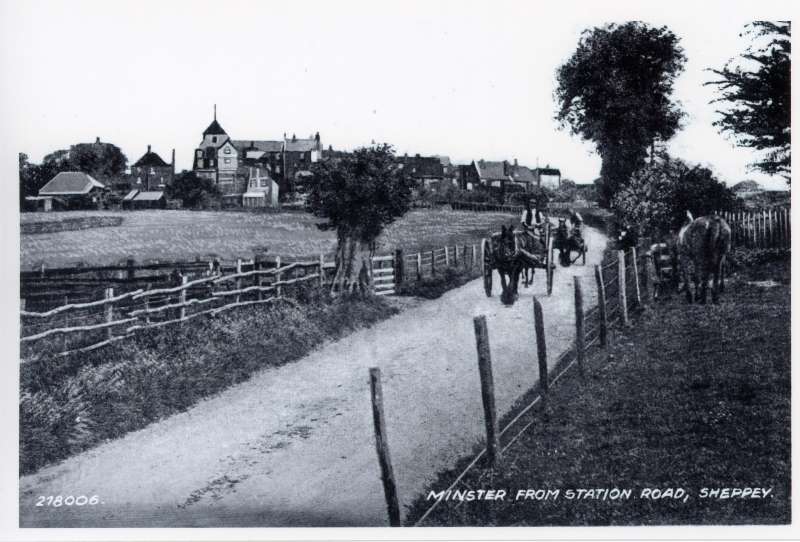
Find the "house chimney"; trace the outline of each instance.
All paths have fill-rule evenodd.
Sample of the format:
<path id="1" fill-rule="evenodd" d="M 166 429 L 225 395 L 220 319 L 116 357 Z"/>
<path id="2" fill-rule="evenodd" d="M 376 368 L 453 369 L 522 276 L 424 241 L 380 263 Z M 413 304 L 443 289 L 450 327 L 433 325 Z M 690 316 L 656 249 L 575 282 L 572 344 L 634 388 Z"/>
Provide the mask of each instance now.
<path id="1" fill-rule="evenodd" d="M 518 161 L 516 157 L 514 160 L 514 166 L 517 167 L 518 167 Z"/>
<path id="2" fill-rule="evenodd" d="M 147 153 L 149 154 L 151 151 L 151 146 L 149 143 L 147 146 Z"/>
<path id="3" fill-rule="evenodd" d="M 95 145 L 96 144 L 100 144 L 100 142 L 101 142 L 99 137 L 96 137 Z"/>
<path id="4" fill-rule="evenodd" d="M 175 150 L 173 147 L 172 152 L 172 158 L 171 162 L 174 172 L 175 162 Z"/>
<path id="5" fill-rule="evenodd" d="M 318 131 L 317 131 L 314 138 L 318 143 L 320 140 L 320 135 Z"/>
<path id="6" fill-rule="evenodd" d="M 292 140 L 292 142 L 296 142 L 296 134 L 293 133 Z"/>

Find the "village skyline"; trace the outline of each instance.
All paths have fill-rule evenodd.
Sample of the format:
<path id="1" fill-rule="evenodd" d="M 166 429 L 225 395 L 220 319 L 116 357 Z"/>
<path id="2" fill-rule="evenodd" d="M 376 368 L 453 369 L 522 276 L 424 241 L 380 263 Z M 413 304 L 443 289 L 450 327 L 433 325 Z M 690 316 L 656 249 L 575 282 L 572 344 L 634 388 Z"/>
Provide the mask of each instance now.
<path id="1" fill-rule="evenodd" d="M 73 61 L 47 64 L 54 51 L 32 39 L 30 47 L 6 57 L 3 63 L 11 68 L 20 84 L 8 90 L 10 132 L 19 138 L 16 149 L 37 163 L 49 152 L 98 138 L 118 145 L 132 164 L 149 145 L 165 159 L 176 148 L 176 170 L 192 170 L 192 157 L 217 104 L 219 120 L 232 137 L 243 140 L 275 140 L 321 133 L 325 149 L 349 150 L 375 142 L 391 143 L 398 154 L 445 155 L 458 165 L 476 160 L 519 160 L 519 164 L 560 167 L 565 178 L 588 184 L 600 175 L 600 158 L 591 146 L 557 127 L 553 94 L 556 67 L 569 56 L 582 30 L 608 22 L 510 1 L 497 8 L 441 2 L 422 10 L 405 10 L 393 3 L 377 8 L 360 2 L 338 3 L 336 9 L 316 4 L 313 18 L 296 7 L 266 3 L 233 3 L 232 11 L 249 13 L 232 30 L 216 24 L 214 17 L 198 8 L 192 17 L 183 17 L 184 2 L 170 3 L 144 15 L 136 5 L 83 2 L 67 5 L 34 4 L 3 4 L 4 12 L 19 22 L 4 39 L 15 40 L 17 32 L 51 35 L 49 43 L 63 43 L 58 57 Z M 785 180 L 747 170 L 754 153 L 734 146 L 714 129 L 714 89 L 702 84 L 713 77 L 706 68 L 718 68 L 747 45 L 739 35 L 749 18 L 741 16 L 739 2 L 725 9 L 725 21 L 706 29 L 703 18 L 719 14 L 719 4 L 703 5 L 692 20 L 672 20 L 655 9 L 640 7 L 633 12 L 652 24 L 665 24 L 678 35 L 688 58 L 685 72 L 676 79 L 675 94 L 686 112 L 683 128 L 666 146 L 675 156 L 711 167 L 729 186 L 750 178 L 771 189 L 786 189 Z M 92 34 L 66 35 L 75 23 L 95 29 Z M 44 21 L 35 20 L 36 5 L 56 12 Z M 140 40 L 139 23 L 145 22 L 149 33 L 159 40 Z M 90 50 L 92 62 L 82 63 L 79 77 L 73 64 Z M 342 32 L 352 20 L 359 32 Z M 531 51 L 525 55 L 507 53 L 520 48 Z M 272 21 L 268 31 L 260 26 L 264 20 Z M 610 9 L 607 21 L 615 20 L 615 10 Z"/>

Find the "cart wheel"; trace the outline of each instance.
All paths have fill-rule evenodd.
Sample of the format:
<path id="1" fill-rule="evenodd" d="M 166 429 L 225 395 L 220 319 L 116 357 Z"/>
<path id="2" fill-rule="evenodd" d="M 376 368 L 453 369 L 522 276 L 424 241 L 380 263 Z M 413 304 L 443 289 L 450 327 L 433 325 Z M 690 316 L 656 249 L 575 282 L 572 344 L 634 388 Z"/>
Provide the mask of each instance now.
<path id="1" fill-rule="evenodd" d="M 483 239 L 481 246 L 482 254 L 482 272 L 484 283 L 484 289 L 487 297 L 491 297 L 492 291 L 492 252 L 489 240 Z"/>

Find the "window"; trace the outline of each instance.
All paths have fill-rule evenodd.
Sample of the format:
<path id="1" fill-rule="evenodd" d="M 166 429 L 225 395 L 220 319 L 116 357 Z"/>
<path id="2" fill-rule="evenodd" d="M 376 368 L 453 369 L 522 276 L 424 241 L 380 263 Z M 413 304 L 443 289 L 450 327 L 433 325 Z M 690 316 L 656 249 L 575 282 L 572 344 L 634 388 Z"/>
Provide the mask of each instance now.
<path id="1" fill-rule="evenodd" d="M 212 159 L 210 160 L 209 161 L 209 167 L 213 167 L 214 165 L 214 160 Z"/>
<path id="2" fill-rule="evenodd" d="M 230 158 L 224 158 L 224 162 L 225 164 L 229 164 L 230 162 Z"/>
<path id="3" fill-rule="evenodd" d="M 153 175 L 155 174 L 155 171 L 153 167 L 151 167 L 150 170 L 150 174 Z"/>
<path id="4" fill-rule="evenodd" d="M 212 143 L 216 143 L 217 142 L 217 138 L 216 136 L 212 136 Z"/>
<path id="5" fill-rule="evenodd" d="M 261 187 L 266 187 L 267 185 L 267 179 L 261 179 Z"/>
<path id="6" fill-rule="evenodd" d="M 226 147 L 224 151 L 225 154 L 230 154 L 231 150 L 230 151 L 230 147 Z"/>

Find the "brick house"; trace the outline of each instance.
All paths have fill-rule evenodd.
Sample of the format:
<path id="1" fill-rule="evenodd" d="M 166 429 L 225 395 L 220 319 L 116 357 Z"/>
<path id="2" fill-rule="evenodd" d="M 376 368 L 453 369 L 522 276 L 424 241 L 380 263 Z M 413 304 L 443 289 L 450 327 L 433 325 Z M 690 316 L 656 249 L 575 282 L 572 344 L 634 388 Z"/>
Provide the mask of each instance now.
<path id="1" fill-rule="evenodd" d="M 290 140 L 284 136 L 283 155 L 283 180 L 282 191 L 302 192 L 304 188 L 304 179 L 311 175 L 310 170 L 310 165 L 322 159 L 323 149 L 318 131 L 314 136 L 306 139 L 298 139 L 294 134 Z"/>
<path id="2" fill-rule="evenodd" d="M 413 156 L 404 155 L 395 159 L 401 168 L 410 173 L 413 178 L 421 185 L 428 187 L 434 187 L 439 185 L 445 178 L 444 167 L 440 157 L 435 156 L 427 157 L 417 154 Z"/>
<path id="3" fill-rule="evenodd" d="M 152 151 L 148 144 L 146 153 L 136 162 L 131 167 L 131 176 L 132 188 L 138 189 L 142 191 L 162 191 L 173 182 L 175 172 L 174 164 L 175 162 L 175 150 L 172 151 L 172 160 L 171 164 L 167 164 L 157 153 Z"/>

